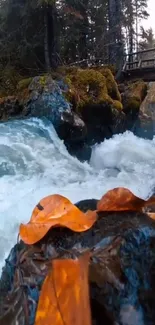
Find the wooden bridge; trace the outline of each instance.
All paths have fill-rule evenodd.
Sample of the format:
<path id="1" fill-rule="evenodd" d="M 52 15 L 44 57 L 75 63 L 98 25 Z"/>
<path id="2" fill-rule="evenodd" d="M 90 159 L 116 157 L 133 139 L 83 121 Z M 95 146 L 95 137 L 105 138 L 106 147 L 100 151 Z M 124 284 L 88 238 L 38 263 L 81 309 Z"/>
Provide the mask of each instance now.
<path id="1" fill-rule="evenodd" d="M 133 54 L 128 54 L 124 56 L 124 65 L 122 71 L 122 76 L 126 79 L 132 80 L 134 79 L 141 78 L 145 81 L 155 81 L 155 48 L 151 48 L 149 49 L 132 53 Z"/>
<path id="2" fill-rule="evenodd" d="M 116 79 L 120 80 L 124 79 L 125 80 L 132 80 L 141 78 L 145 81 L 155 81 L 155 47 L 146 50 L 134 52 L 133 53 L 124 55 L 123 60 L 123 65 L 118 69 Z M 68 64 L 71 66 L 76 66 L 86 67 L 106 65 L 103 58 L 95 59 L 90 58 L 92 59 L 84 59 L 80 61 L 75 62 Z"/>

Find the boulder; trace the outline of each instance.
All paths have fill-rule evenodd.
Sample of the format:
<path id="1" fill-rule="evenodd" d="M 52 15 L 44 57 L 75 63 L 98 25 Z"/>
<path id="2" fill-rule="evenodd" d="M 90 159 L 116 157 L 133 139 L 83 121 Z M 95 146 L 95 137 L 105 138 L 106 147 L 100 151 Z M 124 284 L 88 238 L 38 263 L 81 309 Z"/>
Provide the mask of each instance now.
<path id="1" fill-rule="evenodd" d="M 142 102 L 144 99 L 147 93 L 147 83 L 146 83 L 142 80 L 140 80 L 132 83 L 128 83 L 125 87 L 125 89 L 123 93 L 121 94 L 122 98 L 123 107 L 123 111 L 127 114 L 131 111 L 136 114 L 138 111 Z"/>
<path id="2" fill-rule="evenodd" d="M 57 132 L 61 140 L 62 139 L 63 139 L 68 151 L 71 155 L 76 157 L 81 161 L 89 161 L 91 156 L 91 148 L 85 142 L 87 133 L 87 129 L 85 124 L 84 122 L 75 112 L 71 111 L 72 112 L 65 111 L 63 114 L 62 112 L 60 124 L 56 127 Z"/>
<path id="3" fill-rule="evenodd" d="M 153 139 L 153 137 L 155 133 L 155 82 L 151 82 L 148 86 L 148 90 L 147 95 L 141 105 L 140 108 L 139 114 L 136 126 L 136 132 L 135 130 L 136 135 L 137 135 L 144 138 Z"/>
<path id="4" fill-rule="evenodd" d="M 154 279 L 155 267 L 155 221 L 142 212 L 120 211 L 112 212 L 109 211 L 105 212 L 98 212 L 99 217 L 94 226 L 85 232 L 79 233 L 75 233 L 64 228 L 54 228 L 40 241 L 34 245 L 25 245 L 22 241 L 13 248 L 4 268 L 0 283 L 0 324 L 14 325 L 16 320 L 23 324 L 26 317 L 25 310 L 25 304 L 21 304 L 21 295 L 24 293 L 29 320 L 28 324 L 33 325 L 39 297 L 39 291 L 48 271 L 49 265 L 49 260 L 58 256 L 62 258 L 67 258 L 77 253 L 82 254 L 89 249 L 91 250 L 91 255 L 89 272 L 90 296 L 93 324 L 103 324 L 103 318 L 106 322 L 106 325 L 126 324 L 130 325 L 134 324 L 139 325 L 154 325 L 155 321 L 155 313 L 154 309 L 155 299 L 155 283 Z M 98 201 L 93 199 L 78 202 L 76 206 L 84 212 L 89 209 L 96 210 Z M 18 262 L 18 271 L 22 276 L 22 282 L 20 276 L 14 279 L 15 289 L 11 291 L 13 280 L 13 276 Z M 8 291 L 10 296 L 10 304 L 6 298 Z M 28 289 L 23 291 L 23 286 Z M 45 252 L 45 258 L 43 258 L 43 252 Z M 15 290 L 16 295 L 13 294 Z"/>
<path id="5" fill-rule="evenodd" d="M 70 68 L 59 69 L 58 73 L 54 80 L 51 75 L 38 76 L 33 78 L 28 78 L 20 81 L 17 86 L 17 96 L 10 99 L 9 107 L 7 116 L 12 117 L 30 116 L 35 117 L 46 117 L 52 122 L 60 138 L 64 140 L 69 152 L 83 160 L 90 158 L 91 150 L 89 146 L 97 142 L 101 142 L 106 138 L 110 138 L 114 134 L 122 132 L 126 130 L 125 123 L 125 115 L 122 111 L 122 106 L 120 93 L 114 77 L 109 69 L 105 68 L 88 69 Z M 4 113 L 1 118 L 4 119 Z M 8 100 L 4 99 L 4 102 Z"/>
<path id="6" fill-rule="evenodd" d="M 122 85 L 122 83 L 119 87 L 119 89 L 121 93 L 123 107 L 123 111 L 126 115 L 127 119 L 127 129 L 134 131 L 136 121 L 137 121 L 138 116 L 140 108 L 140 106 L 146 95 L 147 91 L 147 85 L 143 80 L 140 80 L 135 82 L 130 83 L 132 82 Z"/>
<path id="7" fill-rule="evenodd" d="M 102 142 L 106 137 L 107 139 L 111 137 L 115 134 L 124 132 L 126 129 L 126 118 L 124 113 L 123 112 L 116 109 L 109 103 L 100 103 L 102 104 L 97 104 L 86 106 L 84 110 L 82 111 L 81 116 L 87 127 L 88 132 L 87 133 L 87 139 L 88 143 L 93 144 Z"/>
<path id="8" fill-rule="evenodd" d="M 67 74 L 65 78 L 65 82 L 67 83 L 69 88 L 67 94 L 66 92 L 66 97 L 71 104 L 72 104 L 73 110 L 77 112 L 85 123 L 87 127 L 88 133 L 87 139 L 87 143 L 92 145 L 97 142 L 102 142 L 106 138 L 110 138 L 113 134 L 118 133 L 125 131 L 125 115 L 122 111 L 122 107 L 121 98 L 118 88 L 111 71 L 107 68 L 99 68 L 95 68 L 85 69 L 74 69 Z"/>
<path id="9" fill-rule="evenodd" d="M 17 118 L 26 117 L 46 117 L 51 121 L 57 132 L 60 138 L 64 140 L 69 152 L 79 157 L 83 160 L 90 158 L 91 152 L 90 146 L 97 142 L 101 142 L 117 133 L 121 133 L 130 128 L 129 124 L 133 124 L 133 119 L 137 118 L 140 103 L 143 99 L 146 88 L 146 84 L 142 81 L 129 86 L 125 90 L 122 94 L 124 110 L 122 108 L 121 95 L 111 70 L 105 67 L 100 67 L 83 69 L 76 67 L 61 67 L 52 75 L 44 75 L 20 80 L 17 86 L 16 96 L 2 98 L 0 104 L 0 119 L 3 121 L 13 117 Z M 136 103 L 136 109 L 133 105 L 133 99 Z M 120 87 L 120 90 L 125 88 Z"/>
<path id="10" fill-rule="evenodd" d="M 25 79 L 20 81 L 17 86 L 17 96 L 5 97 L 0 100 L 0 106 L 1 118 L 2 120 L 5 113 L 5 111 L 3 115 L 3 110 L 6 111 L 6 116 L 10 117 L 19 115 L 19 113 L 22 113 L 22 116 L 41 117 L 47 117 L 53 124 L 55 126 L 59 125 L 61 121 L 61 114 L 65 111 L 71 112 L 70 104 L 66 100 L 63 94 L 62 84 L 60 85 L 55 81 L 48 75 L 43 76 L 39 76 L 32 78 Z"/>
<path id="11" fill-rule="evenodd" d="M 155 324 L 155 313 L 154 309 L 155 299 L 155 283 L 154 279 L 155 265 L 155 221 L 149 218 L 145 213 L 139 212 L 130 212 L 101 212 L 100 211 L 98 224 L 93 230 L 92 239 L 94 247 L 94 255 L 91 259 L 89 276 L 91 303 L 95 324 L 102 324 L 102 320 L 106 318 L 106 324 L 151 325 Z M 97 200 L 85 200 L 76 204 L 83 212 L 89 209 L 96 210 Z M 88 234 L 87 240 L 89 242 L 90 238 Z M 154 211 L 154 206 L 152 206 L 151 211 Z"/>
<path id="12" fill-rule="evenodd" d="M 88 161 L 89 162 L 91 158 L 92 150 L 92 146 L 85 142 L 84 143 L 80 141 L 75 143 L 67 141 L 64 141 L 65 144 L 68 151 L 71 155 L 75 157 L 82 162 Z"/>
<path id="13" fill-rule="evenodd" d="M 75 143 L 83 141 L 85 139 L 87 131 L 86 126 L 84 122 L 75 112 L 71 111 L 66 111 L 61 114 L 61 117 L 59 125 L 57 128 L 57 131 L 59 135 L 59 137 L 65 141 L 72 143 Z"/>
<path id="14" fill-rule="evenodd" d="M 64 97 L 61 89 L 57 82 L 56 82 L 51 78 L 53 77 L 46 75 L 48 76 L 38 76 L 33 78 L 28 88 L 29 93 L 26 104 L 28 115 L 35 117 L 46 117 L 53 123 L 54 127 L 59 125 L 61 121 L 61 114 L 65 112 L 63 111 L 67 111 L 70 112 L 71 111 L 69 103 L 68 103 Z"/>
<path id="15" fill-rule="evenodd" d="M 98 70 L 105 78 L 106 80 L 106 85 L 108 94 L 113 100 L 117 100 L 117 101 L 121 102 L 121 95 L 119 90 L 118 85 L 115 80 L 114 76 L 112 72 L 109 68 L 103 67 L 99 67 Z"/>
<path id="16" fill-rule="evenodd" d="M 27 110 L 31 116 L 41 117 L 45 116 L 51 121 L 55 128 L 60 138 L 64 140 L 68 143 L 72 142 L 73 144 L 78 141 L 84 141 L 85 139 L 87 130 L 85 124 L 79 116 L 75 112 L 71 111 L 71 107 L 65 98 L 64 95 L 67 86 L 63 82 L 62 80 L 58 82 L 54 81 L 50 75 L 45 77 L 35 77 L 32 81 L 29 86 L 29 98 L 27 102 Z"/>
<path id="17" fill-rule="evenodd" d="M 122 110 L 121 97 L 116 83 L 112 74 L 110 70 L 106 68 L 87 69 L 83 69 L 79 68 L 79 69 L 74 70 L 67 74 L 64 80 L 67 85 L 68 83 L 68 91 L 65 96 L 72 105 L 74 110 L 81 114 L 86 106 L 93 105 L 97 105 L 101 103 L 104 104 L 110 104 L 118 110 Z"/>
<path id="18" fill-rule="evenodd" d="M 131 325 L 135 323 L 136 325 L 149 324 L 154 324 L 155 320 L 154 303 L 155 303 L 154 294 L 155 288 L 154 283 L 155 261 L 155 224 L 151 224 L 150 220 L 143 214 L 127 213 L 122 213 L 122 215 L 113 213 L 114 214 L 108 215 L 108 222 L 107 226 L 108 232 L 102 242 L 105 247 L 98 245 L 98 251 L 94 257 L 94 262 L 96 258 L 96 265 L 92 263 L 90 267 L 91 296 L 100 306 L 104 306 L 110 313 L 118 324 L 127 324 Z"/>
<path id="19" fill-rule="evenodd" d="M 43 76 L 39 76 L 22 80 L 18 83 L 17 90 L 17 96 L 4 97 L 0 99 L 0 118 L 2 121 L 7 120 L 12 118 L 33 117 L 45 117 L 49 119 L 52 123 L 61 139 L 65 140 L 67 144 L 71 142 L 73 143 L 78 141 L 83 142 L 85 139 L 87 131 L 85 124 L 82 120 L 76 113 L 71 110 L 71 106 L 64 97 L 64 93 L 67 91 L 68 87 L 64 84 L 63 80 L 55 81 L 48 75 Z"/>

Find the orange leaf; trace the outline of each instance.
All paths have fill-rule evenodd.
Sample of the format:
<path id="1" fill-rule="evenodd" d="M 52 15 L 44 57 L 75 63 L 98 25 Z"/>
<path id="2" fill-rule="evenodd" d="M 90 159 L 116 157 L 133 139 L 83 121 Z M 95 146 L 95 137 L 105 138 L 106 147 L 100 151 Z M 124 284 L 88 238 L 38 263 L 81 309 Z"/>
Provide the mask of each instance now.
<path id="1" fill-rule="evenodd" d="M 87 213 L 84 213 L 81 211 L 66 198 L 60 195 L 50 195 L 40 201 L 33 211 L 31 218 L 29 223 L 25 225 L 21 224 L 19 233 L 22 240 L 27 244 L 33 244 L 37 242 L 43 238 L 49 230 L 53 227 L 59 226 L 66 227 L 76 232 L 80 232 L 88 230 L 94 224 L 97 219 L 97 215 L 95 211 L 87 211 Z"/>
<path id="2" fill-rule="evenodd" d="M 147 214 L 149 217 L 150 218 L 154 220 L 155 220 L 155 213 L 151 213 L 153 212 L 149 213 L 149 211 Z"/>
<path id="3" fill-rule="evenodd" d="M 91 325 L 91 318 L 89 298 L 88 273 L 89 258 L 89 254 L 87 253 L 80 258 L 75 260 L 69 259 L 53 260 L 52 265 L 52 269 L 47 276 L 43 284 L 38 305 L 36 314 L 35 325 Z"/>
<path id="4" fill-rule="evenodd" d="M 145 207 L 154 202 L 155 202 L 155 197 L 152 197 L 146 201 L 142 199 L 137 197 L 129 190 L 125 188 L 115 188 L 115 189 L 108 191 L 101 199 L 98 203 L 97 206 L 97 210 L 100 211 L 140 211 Z"/>

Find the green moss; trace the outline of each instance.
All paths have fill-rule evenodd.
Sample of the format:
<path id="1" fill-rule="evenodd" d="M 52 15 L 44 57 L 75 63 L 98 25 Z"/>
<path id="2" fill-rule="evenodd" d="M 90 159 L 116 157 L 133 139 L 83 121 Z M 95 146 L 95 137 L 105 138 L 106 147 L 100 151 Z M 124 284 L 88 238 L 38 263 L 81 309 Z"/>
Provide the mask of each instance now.
<path id="1" fill-rule="evenodd" d="M 110 64 L 105 67 L 107 68 L 111 71 L 113 75 L 115 75 L 117 70 L 116 71 L 116 66 L 111 64 L 110 66 Z"/>
<path id="2" fill-rule="evenodd" d="M 28 88 L 28 87 L 30 84 L 32 80 L 32 78 L 28 78 L 20 80 L 17 86 L 17 90 L 20 90 L 18 91 L 23 90 L 27 88 Z"/>
<path id="3" fill-rule="evenodd" d="M 138 111 L 140 107 L 140 103 L 141 104 L 139 100 L 135 98 L 129 98 L 126 103 L 125 108 L 125 112 L 127 113 L 132 110 Z"/>
<path id="4" fill-rule="evenodd" d="M 117 100 L 113 100 L 113 107 L 117 109 L 118 110 L 122 110 L 123 108 L 123 106 L 121 102 Z"/>
<path id="5" fill-rule="evenodd" d="M 78 112 L 86 106 L 86 105 L 91 104 L 106 102 L 108 102 L 112 103 L 112 101 L 107 92 L 106 81 L 105 77 L 99 72 L 92 69 L 88 69 L 82 70 L 83 69 L 78 69 L 75 73 L 71 73 L 66 76 L 65 81 L 68 84 L 69 88 L 68 92 L 66 94 L 66 98 L 72 103 L 74 107 Z"/>
<path id="6" fill-rule="evenodd" d="M 134 110 L 137 112 L 139 109 L 141 104 L 145 97 L 147 93 L 147 84 L 142 80 L 140 80 L 133 83 L 131 82 L 129 83 L 125 92 L 124 98 L 123 101 L 124 112 L 127 113 Z"/>
<path id="7" fill-rule="evenodd" d="M 146 83 L 142 80 L 140 80 L 136 82 L 131 85 L 131 91 L 132 97 L 140 101 L 141 102 L 143 101 L 147 93 L 147 83 Z"/>
<path id="8" fill-rule="evenodd" d="M 65 66 L 61 66 L 57 68 L 56 73 L 57 74 L 63 76 L 65 76 L 69 74 L 69 75 L 76 74 L 79 68 L 80 67 L 74 66 L 67 66 L 69 67 Z M 53 72 L 52 75 L 53 77 Z"/>
<path id="9" fill-rule="evenodd" d="M 102 67 L 100 68 L 99 69 L 100 73 L 106 78 L 106 83 L 108 94 L 113 100 L 116 100 L 121 101 L 121 97 L 120 93 L 118 89 L 118 86 L 110 69 Z"/>
<path id="10" fill-rule="evenodd" d="M 46 84 L 47 76 L 45 75 L 41 76 L 40 77 L 39 82 L 42 87 L 44 87 Z"/>
<path id="11" fill-rule="evenodd" d="M 78 69 L 78 67 L 73 67 L 62 66 L 58 67 L 56 71 L 52 72 L 51 73 L 52 78 L 55 80 L 59 80 L 66 77 L 68 75 L 72 74 L 76 74 L 76 73 Z"/>
<path id="12" fill-rule="evenodd" d="M 89 106 L 89 105 L 105 103 L 111 104 L 115 108 L 118 110 L 122 110 L 122 105 L 120 101 L 120 96 L 117 85 L 111 72 L 109 69 L 102 68 L 102 74 L 99 69 L 95 69 L 91 68 L 85 69 L 78 68 L 69 71 L 71 72 L 67 74 L 64 81 L 66 82 L 69 88 L 68 92 L 65 95 L 67 100 L 72 104 L 74 109 L 78 112 L 81 113 L 84 108 Z M 112 88 L 114 94 L 114 91 L 116 95 L 111 98 L 110 93 L 112 94 Z M 104 69 L 104 74 L 103 72 Z"/>

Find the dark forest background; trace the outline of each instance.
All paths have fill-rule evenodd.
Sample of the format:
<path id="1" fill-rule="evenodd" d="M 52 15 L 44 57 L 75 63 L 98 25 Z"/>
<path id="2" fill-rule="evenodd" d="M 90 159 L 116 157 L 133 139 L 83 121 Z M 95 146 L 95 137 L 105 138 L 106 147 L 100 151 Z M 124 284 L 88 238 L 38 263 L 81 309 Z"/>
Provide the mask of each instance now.
<path id="1" fill-rule="evenodd" d="M 52 0 L 0 0 L 0 71 L 6 74 L 14 71 L 18 71 L 20 75 L 35 75 L 41 72 L 53 69 L 60 65 L 79 64 L 84 64 L 92 62 L 101 62 L 105 64 L 114 64 L 118 67 L 122 64 L 123 54 L 154 46 L 154 38 L 152 29 L 146 30 L 141 26 L 141 19 L 148 19 L 147 6 L 147 0 L 62 0 L 58 1 Z"/>

